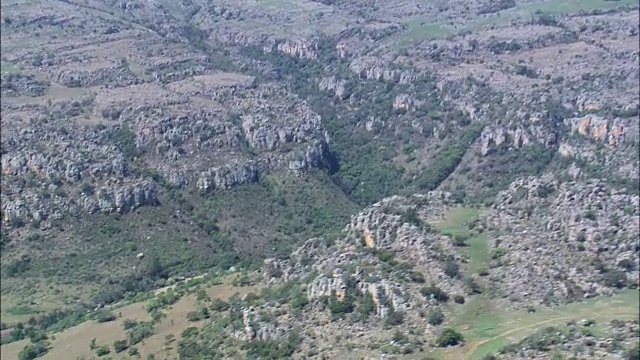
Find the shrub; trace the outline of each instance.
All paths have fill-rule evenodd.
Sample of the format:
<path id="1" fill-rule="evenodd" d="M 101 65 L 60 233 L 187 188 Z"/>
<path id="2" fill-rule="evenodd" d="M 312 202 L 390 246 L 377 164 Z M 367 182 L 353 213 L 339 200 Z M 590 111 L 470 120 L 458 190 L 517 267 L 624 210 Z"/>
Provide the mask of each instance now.
<path id="1" fill-rule="evenodd" d="M 108 311 L 104 310 L 106 311 L 101 311 L 96 314 L 96 318 L 97 322 L 102 323 L 113 321 L 117 318 L 116 317 L 112 312 Z"/>
<path id="2" fill-rule="evenodd" d="M 468 240 L 468 236 L 464 235 L 455 235 L 453 238 L 453 242 L 454 246 L 461 247 L 467 246 L 466 245 L 466 240 Z"/>
<path id="3" fill-rule="evenodd" d="M 402 214 L 400 219 L 402 223 L 405 223 L 414 225 L 420 228 L 423 224 L 422 220 L 419 217 L 415 209 L 411 208 L 409 208 Z"/>
<path id="4" fill-rule="evenodd" d="M 196 310 L 189 312 L 186 317 L 188 321 L 192 321 L 193 322 L 198 321 L 209 318 L 211 316 L 206 308 L 200 308 Z"/>
<path id="5" fill-rule="evenodd" d="M 456 346 L 464 341 L 463 335 L 451 328 L 446 328 L 440 336 L 436 340 L 436 346 L 441 347 Z"/>
<path id="6" fill-rule="evenodd" d="M 640 360 L 640 346 L 636 345 L 634 348 L 630 349 L 625 353 L 624 358 L 626 360 Z"/>
<path id="7" fill-rule="evenodd" d="M 423 274 L 419 272 L 413 271 L 409 271 L 408 274 L 409 279 L 414 282 L 417 283 L 425 283 L 425 278 Z"/>
<path id="8" fill-rule="evenodd" d="M 354 308 L 353 303 L 353 297 L 348 294 L 346 294 L 343 300 L 339 301 L 335 295 L 330 298 L 329 305 L 329 309 L 332 314 L 336 315 L 340 315 L 353 312 Z"/>
<path id="9" fill-rule="evenodd" d="M 139 354 L 139 350 L 135 347 L 131 347 L 130 349 L 129 347 L 128 355 L 133 356 L 138 356 Z"/>
<path id="10" fill-rule="evenodd" d="M 114 351 L 117 353 L 119 353 L 127 349 L 128 348 L 127 341 L 125 340 L 115 340 L 113 344 Z"/>
<path id="11" fill-rule="evenodd" d="M 47 353 L 48 351 L 48 344 L 44 342 L 36 342 L 38 343 L 27 344 L 18 354 L 18 360 L 32 360 L 37 358 Z"/>
<path id="12" fill-rule="evenodd" d="M 482 292 L 482 287 L 472 278 L 468 278 L 466 281 L 466 285 L 468 289 L 469 294 L 473 295 L 476 294 L 481 294 Z"/>
<path id="13" fill-rule="evenodd" d="M 444 320 L 444 316 L 443 312 L 439 309 L 435 309 L 430 312 L 427 320 L 429 324 L 436 326 L 442 324 Z"/>
<path id="14" fill-rule="evenodd" d="M 364 317 L 368 316 L 369 314 L 375 310 L 375 304 L 373 300 L 372 295 L 368 292 L 366 292 L 363 297 L 358 308 L 358 312 Z"/>
<path id="15" fill-rule="evenodd" d="M 432 298 L 439 302 L 447 302 L 449 299 L 449 295 L 440 288 L 434 285 L 427 287 L 421 287 L 420 292 L 425 298 L 430 299 Z"/>
<path id="16" fill-rule="evenodd" d="M 303 292 L 298 292 L 293 298 L 290 303 L 291 307 L 295 309 L 301 309 L 305 307 L 309 302 L 307 297 L 305 293 Z"/>
<path id="17" fill-rule="evenodd" d="M 606 285 L 610 287 L 623 288 L 626 284 L 627 278 L 625 272 L 617 269 L 613 269 L 604 274 L 603 280 Z"/>
<path id="18" fill-rule="evenodd" d="M 218 298 L 215 298 L 212 302 L 211 306 L 211 310 L 214 311 L 224 311 L 228 309 L 229 308 L 229 304 L 226 302 Z"/>
<path id="19" fill-rule="evenodd" d="M 453 298 L 454 302 L 458 304 L 463 304 L 465 303 L 465 299 L 464 296 L 460 295 L 455 295 Z"/>
<path id="20" fill-rule="evenodd" d="M 134 327 L 129 330 L 128 335 L 129 344 L 134 345 L 139 343 L 143 340 L 153 335 L 153 327 L 151 323 L 143 322 Z"/>
<path id="21" fill-rule="evenodd" d="M 452 278 L 455 278 L 459 276 L 459 265 L 453 260 L 447 260 L 445 264 L 444 271 L 444 273 L 448 276 Z"/>
<path id="22" fill-rule="evenodd" d="M 96 350 L 96 355 L 98 356 L 102 356 L 106 355 L 110 353 L 110 351 L 109 347 L 105 345 L 100 347 Z"/>
<path id="23" fill-rule="evenodd" d="M 130 319 L 125 319 L 123 322 L 123 326 L 124 330 L 128 330 L 137 326 L 138 325 L 138 321 Z"/>
<path id="24" fill-rule="evenodd" d="M 404 321 L 404 314 L 402 311 L 398 311 L 391 309 L 390 309 L 387 314 L 385 318 L 385 325 L 390 326 L 394 326 L 401 325 Z"/>

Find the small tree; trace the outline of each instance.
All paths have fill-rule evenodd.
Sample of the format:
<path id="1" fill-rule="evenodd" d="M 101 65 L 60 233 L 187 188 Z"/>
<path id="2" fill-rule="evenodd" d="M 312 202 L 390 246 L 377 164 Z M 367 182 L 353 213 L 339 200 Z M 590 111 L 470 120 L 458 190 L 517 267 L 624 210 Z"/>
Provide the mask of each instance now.
<path id="1" fill-rule="evenodd" d="M 125 319 L 123 322 L 123 326 L 124 330 L 128 330 L 137 326 L 138 324 L 139 323 L 135 320 L 129 319 Z"/>
<path id="2" fill-rule="evenodd" d="M 476 294 L 481 294 L 482 292 L 482 287 L 472 278 L 468 278 L 466 281 L 466 286 L 467 284 L 469 294 L 473 295 Z"/>
<path id="3" fill-rule="evenodd" d="M 229 308 L 229 304 L 226 302 L 218 298 L 215 298 L 212 302 L 211 306 L 211 310 L 215 312 L 220 311 L 224 311 L 228 309 Z"/>
<path id="4" fill-rule="evenodd" d="M 623 288 L 626 284 L 627 278 L 625 272 L 621 271 L 617 269 L 613 269 L 604 274 L 604 281 L 607 286 L 612 287 Z"/>
<path id="5" fill-rule="evenodd" d="M 358 307 L 358 311 L 363 317 L 364 318 L 368 316 L 369 314 L 375 310 L 375 303 L 373 300 L 372 295 L 368 292 L 366 292 L 363 297 Z"/>
<path id="6" fill-rule="evenodd" d="M 28 344 L 18 353 L 18 360 L 32 360 L 37 358 L 43 355 L 48 352 L 48 347 L 47 343 L 43 342 L 34 343 Z"/>
<path id="7" fill-rule="evenodd" d="M 447 260 L 445 264 L 444 271 L 444 273 L 448 276 L 452 278 L 455 278 L 459 276 L 459 265 L 453 260 Z"/>
<path id="8" fill-rule="evenodd" d="M 444 313 L 439 309 L 435 309 L 430 312 L 427 320 L 429 324 L 436 326 L 442 324 L 444 320 Z"/>
<path id="9" fill-rule="evenodd" d="M 309 302 L 307 297 L 305 293 L 300 291 L 293 298 L 290 303 L 291 307 L 294 309 L 301 309 L 305 307 Z"/>
<path id="10" fill-rule="evenodd" d="M 127 341 L 125 340 L 115 340 L 113 344 L 114 351 L 117 353 L 119 353 L 127 349 L 128 348 Z"/>
<path id="11" fill-rule="evenodd" d="M 436 346 L 441 347 L 456 346 L 464 341 L 463 335 L 451 328 L 446 328 L 440 336 L 436 340 Z"/>
<path id="12" fill-rule="evenodd" d="M 430 299 L 432 298 L 439 302 L 447 302 L 449 299 L 449 295 L 444 291 L 440 288 L 434 285 L 428 287 L 424 287 L 420 289 L 420 292 L 425 298 Z"/>
<path id="13" fill-rule="evenodd" d="M 100 357 L 106 355 L 110 353 L 110 350 L 108 346 L 106 345 L 99 347 L 96 351 L 96 355 Z"/>
<path id="14" fill-rule="evenodd" d="M 400 311 L 397 311 L 393 309 L 390 309 L 387 314 L 385 318 L 385 325 L 390 326 L 394 326 L 401 325 L 404 321 L 404 312 Z"/>
<path id="15" fill-rule="evenodd" d="M 116 317 L 112 312 L 104 310 L 105 311 L 101 311 L 96 314 L 96 318 L 97 322 L 102 323 L 113 321 L 117 318 Z"/>

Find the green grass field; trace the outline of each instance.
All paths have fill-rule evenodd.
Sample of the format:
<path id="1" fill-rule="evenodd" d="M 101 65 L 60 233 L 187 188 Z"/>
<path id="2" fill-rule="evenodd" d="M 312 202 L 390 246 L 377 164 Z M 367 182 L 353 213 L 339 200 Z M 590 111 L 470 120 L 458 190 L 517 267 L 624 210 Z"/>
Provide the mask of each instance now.
<path id="1" fill-rule="evenodd" d="M 457 236 L 462 236 L 466 238 L 464 251 L 469 259 L 468 271 L 471 273 L 478 273 L 481 269 L 485 268 L 485 263 L 489 258 L 488 239 L 486 234 L 478 234 L 471 232 L 470 225 L 476 220 L 483 210 L 467 207 L 451 208 L 445 215 L 445 218 L 442 222 L 434 224 L 437 230 L 444 234 L 454 237 Z"/>
<path id="2" fill-rule="evenodd" d="M 435 18 L 426 19 L 428 18 L 413 19 L 406 23 L 408 30 L 392 40 L 403 46 L 419 41 L 434 39 L 441 39 L 451 35 L 469 31 L 476 31 L 490 25 L 498 25 L 505 24 L 513 20 L 530 18 L 537 14 L 559 15 L 572 14 L 578 13 L 582 11 L 605 10 L 615 9 L 630 6 L 638 6 L 638 0 L 620 0 L 616 1 L 596 0 L 563 0 L 559 1 L 545 2 L 533 4 L 522 4 L 512 8 L 504 10 L 487 17 L 479 17 L 463 28 L 455 29 L 443 23 L 438 22 Z"/>
<path id="3" fill-rule="evenodd" d="M 556 308 L 543 308 L 531 314 L 525 311 L 509 312 L 501 312 L 488 304 L 489 300 L 480 298 L 469 303 L 467 310 L 472 309 L 477 310 L 482 309 L 488 311 L 463 311 L 452 323 L 468 329 L 462 332 L 467 340 L 467 344 L 461 348 L 462 352 L 455 352 L 456 356 L 463 356 L 459 359 L 479 359 L 488 354 L 496 352 L 506 345 L 520 340 L 537 330 L 550 326 L 562 325 L 571 320 L 578 321 L 584 319 L 592 319 L 603 328 L 613 319 L 625 320 L 638 319 L 640 302 L 639 292 L 635 290 L 626 290 L 614 296 L 597 298 Z"/>
<path id="4" fill-rule="evenodd" d="M 484 295 L 471 296 L 464 305 L 451 305 L 450 310 L 454 314 L 447 325 L 459 330 L 465 336 L 466 342 L 464 346 L 434 353 L 444 359 L 479 359 L 488 354 L 494 353 L 510 343 L 518 341 L 539 329 L 555 325 L 562 325 L 570 320 L 593 319 L 603 327 L 612 320 L 638 319 L 640 315 L 640 298 L 638 290 L 626 290 L 612 297 L 601 297 L 554 308 L 541 308 L 532 314 L 524 310 L 505 312 Z M 472 234 L 469 226 L 484 210 L 462 207 L 449 209 L 442 221 L 432 225 L 439 231 L 450 236 L 468 236 L 464 250 L 469 257 L 468 270 L 472 274 L 483 268 L 489 257 L 488 238 L 487 234 Z"/>

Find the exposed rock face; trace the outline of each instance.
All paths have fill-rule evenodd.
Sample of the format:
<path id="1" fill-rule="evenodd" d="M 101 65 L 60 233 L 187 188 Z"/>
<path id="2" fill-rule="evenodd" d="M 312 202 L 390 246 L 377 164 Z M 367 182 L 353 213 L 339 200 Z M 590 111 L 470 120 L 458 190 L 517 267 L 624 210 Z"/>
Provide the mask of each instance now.
<path id="1" fill-rule="evenodd" d="M 552 177 L 523 179 L 513 183 L 509 190 L 499 195 L 495 214 L 486 219 L 487 229 L 506 232 L 508 235 L 498 235 L 493 239 L 494 257 L 491 271 L 493 280 L 504 285 L 506 292 L 516 299 L 537 303 L 559 303 L 611 293 L 615 287 L 638 282 L 638 251 L 637 242 L 638 216 L 638 196 L 616 191 L 596 180 L 585 183 L 559 183 Z"/>
<path id="2" fill-rule="evenodd" d="M 263 341 L 274 340 L 276 341 L 281 340 L 287 336 L 289 329 L 276 323 L 269 323 L 261 322 L 257 315 L 258 309 L 251 307 L 242 310 L 244 330 L 244 341 Z M 271 309 L 263 308 L 262 311 L 268 311 Z"/>
<path id="3" fill-rule="evenodd" d="M 338 79 L 334 77 L 325 77 L 320 81 L 319 86 L 320 91 L 330 91 L 334 93 L 336 97 L 340 99 L 344 99 L 345 93 L 345 88 L 346 80 Z"/>
<path id="4" fill-rule="evenodd" d="M 81 193 L 76 200 L 71 198 L 69 193 L 62 188 L 52 184 L 49 188 L 50 193 L 46 195 L 38 194 L 39 195 L 16 196 L 17 194 L 4 194 L 2 205 L 2 220 L 6 225 L 21 226 L 27 222 L 43 223 L 42 226 L 47 226 L 47 220 L 61 219 L 70 213 L 77 214 L 85 211 L 89 213 L 127 213 L 144 206 L 157 206 L 159 202 L 156 196 L 155 185 L 149 181 L 131 181 L 121 184 L 108 184 L 95 193 Z"/>
<path id="5" fill-rule="evenodd" d="M 160 179 L 178 187 L 190 187 L 206 192 L 257 182 L 261 175 L 273 171 L 290 171 L 299 175 L 313 168 L 327 166 L 330 144 L 319 115 L 277 83 L 257 86 L 252 77 L 234 73 L 215 72 L 169 83 L 162 86 L 152 83 L 137 84 L 121 88 L 117 80 L 108 82 L 115 87 L 86 95 L 77 100 L 61 101 L 45 106 L 35 104 L 19 107 L 20 111 L 34 113 L 27 119 L 3 120 L 2 144 L 3 206 L 5 222 L 16 224 L 42 218 L 42 214 L 57 214 L 62 218 L 66 213 L 129 212 L 141 206 L 152 206 L 159 203 L 155 189 L 142 174 L 155 174 L 154 180 Z M 88 126 L 74 124 L 84 121 L 90 115 L 110 125 Z M 22 125 L 28 121 L 32 124 L 26 128 Z M 120 76 L 109 73 L 105 77 Z"/>
<path id="6" fill-rule="evenodd" d="M 293 57 L 305 58 L 309 59 L 313 59 L 317 57 L 317 44 L 306 40 L 298 40 L 294 41 L 286 40 L 285 41 L 277 44 L 276 47 L 277 50 Z"/>
<path id="7" fill-rule="evenodd" d="M 244 164 L 231 164 L 227 166 L 219 168 L 214 168 L 206 172 L 203 172 L 197 181 L 197 187 L 202 191 L 208 191 L 216 189 L 229 189 L 236 186 L 246 184 L 253 183 L 258 181 L 258 171 L 256 167 L 253 163 L 248 163 Z"/>
<path id="8" fill-rule="evenodd" d="M 625 138 L 626 129 L 625 122 L 620 119 L 609 120 L 596 115 L 588 115 L 582 118 L 573 118 L 565 120 L 565 124 L 570 127 L 571 133 L 579 133 L 579 134 L 597 141 L 601 141 L 613 146 L 619 145 Z"/>
<path id="9" fill-rule="evenodd" d="M 395 274 L 384 272 L 375 251 L 387 251 L 397 258 L 417 265 L 415 269 L 425 276 L 425 283 L 436 284 L 445 291 L 452 294 L 464 294 L 462 280 L 445 275 L 444 267 L 447 259 L 454 259 L 458 257 L 450 239 L 445 236 L 428 232 L 413 224 L 403 223 L 401 214 L 408 209 L 414 209 L 417 202 L 434 204 L 421 209 L 421 218 L 433 217 L 438 212 L 436 204 L 441 204 L 442 193 L 432 193 L 425 196 L 415 196 L 410 198 L 394 197 L 383 200 L 353 217 L 351 222 L 345 229 L 347 235 L 328 248 L 321 239 L 311 239 L 293 253 L 288 260 L 266 259 L 263 268 L 263 276 L 272 283 L 304 278 L 313 273 L 321 273 L 310 280 L 307 290 L 308 299 L 316 300 L 329 296 L 337 301 L 345 301 L 348 292 L 354 291 L 361 295 L 369 294 L 374 302 L 376 316 L 384 318 L 389 311 L 406 311 L 424 303 L 423 296 L 418 293 L 416 289 L 406 283 L 406 272 Z M 436 306 L 435 302 L 427 301 L 430 306 Z"/>
<path id="10" fill-rule="evenodd" d="M 3 73 L 0 81 L 1 83 L 0 88 L 2 97 L 32 96 L 32 97 L 44 95 L 50 85 L 41 81 L 36 80 L 33 75 L 27 75 L 11 73 Z"/>
<path id="11" fill-rule="evenodd" d="M 349 66 L 354 73 L 358 74 L 363 78 L 373 80 L 381 80 L 389 82 L 396 81 L 400 84 L 409 84 L 417 78 L 417 76 L 413 71 L 389 68 L 388 64 L 374 58 L 370 58 L 362 58 L 352 61 Z"/>
<path id="12" fill-rule="evenodd" d="M 98 210 L 105 213 L 113 212 L 124 213 L 132 211 L 143 206 L 154 206 L 159 204 L 156 196 L 154 184 L 148 181 L 137 184 L 125 185 L 115 189 L 111 188 L 105 188 L 98 190 L 95 199 L 89 198 L 85 198 L 84 203 L 84 208 L 92 213 Z"/>
<path id="13" fill-rule="evenodd" d="M 142 82 L 127 66 L 121 66 L 101 68 L 94 71 L 85 71 L 75 70 L 63 71 L 58 74 L 56 81 L 70 88 L 85 87 L 101 85 L 111 87 L 124 87 L 138 84 Z"/>
<path id="14" fill-rule="evenodd" d="M 542 126 L 530 126 L 529 128 L 519 127 L 515 129 L 505 129 L 499 126 L 488 126 L 483 129 L 481 136 L 481 155 L 486 156 L 494 149 L 506 146 L 507 147 L 517 149 L 534 144 L 539 144 L 548 147 L 556 143 L 557 135 L 553 131 Z"/>

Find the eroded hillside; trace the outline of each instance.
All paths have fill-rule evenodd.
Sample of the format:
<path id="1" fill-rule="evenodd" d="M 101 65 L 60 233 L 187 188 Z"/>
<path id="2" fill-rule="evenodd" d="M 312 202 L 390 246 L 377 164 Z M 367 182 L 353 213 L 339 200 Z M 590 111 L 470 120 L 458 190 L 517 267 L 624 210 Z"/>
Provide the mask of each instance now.
<path id="1" fill-rule="evenodd" d="M 8 328 L 59 309 L 73 313 L 133 298 L 177 278 L 230 270 L 254 271 L 264 264 L 263 281 L 275 287 L 294 282 L 306 313 L 276 315 L 270 303 L 251 302 L 281 325 L 251 325 L 251 313 L 239 341 L 273 341 L 297 328 L 326 336 L 291 339 L 298 357 L 326 348 L 325 356 L 343 359 L 345 346 L 332 348 L 337 336 L 357 335 L 362 340 L 347 347 L 386 343 L 396 313 L 421 344 L 400 337 L 380 352 L 429 353 L 443 330 L 440 324 L 423 327 L 431 314 L 456 328 L 465 325 L 458 306 L 468 298 L 481 309 L 548 308 L 610 295 L 638 284 L 639 62 L 638 4 L 630 1 L 474 1 L 398 2 L 177 0 L 173 1 L 90 1 L 44 0 L 2 2 L 2 133 L 2 320 Z M 539 356 L 513 350 L 500 356 Z M 226 343 L 229 358 L 238 344 Z"/>

